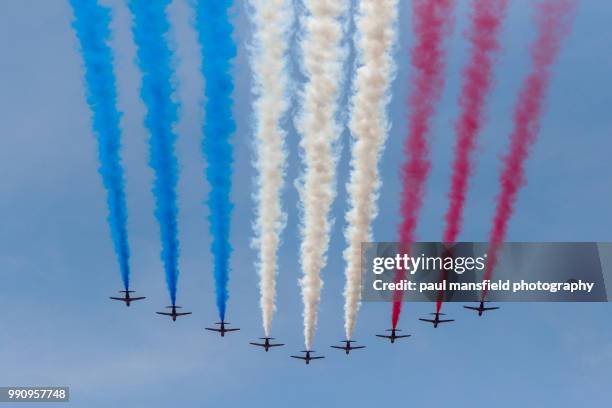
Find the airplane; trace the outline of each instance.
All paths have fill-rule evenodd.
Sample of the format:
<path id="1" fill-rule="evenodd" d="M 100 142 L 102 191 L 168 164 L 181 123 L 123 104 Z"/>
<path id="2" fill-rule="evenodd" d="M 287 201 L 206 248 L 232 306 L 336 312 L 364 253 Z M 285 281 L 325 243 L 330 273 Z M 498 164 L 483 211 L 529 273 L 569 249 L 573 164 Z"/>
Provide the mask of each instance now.
<path id="1" fill-rule="evenodd" d="M 268 352 L 270 347 L 277 347 L 285 345 L 283 344 L 273 344 L 269 342 L 275 338 L 267 337 L 263 337 L 265 338 L 260 338 L 261 340 L 265 340 L 264 343 L 250 342 L 251 345 L 260 346 L 258 347 L 263 347 L 266 352 Z"/>
<path id="2" fill-rule="evenodd" d="M 237 328 L 233 328 L 229 329 L 225 327 L 226 324 L 230 324 L 223 321 L 215 323 L 215 324 L 220 325 L 220 328 L 204 328 L 207 330 L 212 331 L 219 332 L 221 337 L 224 337 L 226 332 L 237 331 L 241 329 Z"/>
<path id="3" fill-rule="evenodd" d="M 161 315 L 170 316 L 172 319 L 172 321 L 176 321 L 176 317 L 183 316 L 192 314 L 192 312 L 184 312 L 180 313 L 175 310 L 180 308 L 182 307 L 173 305 L 165 307 L 173 310 L 170 313 L 166 312 L 156 312 L 156 313 Z"/>
<path id="4" fill-rule="evenodd" d="M 402 330 L 398 329 L 388 329 L 387 332 L 391 331 L 391 335 L 386 335 L 376 334 L 377 337 L 389 339 L 390 343 L 394 343 L 396 339 L 404 338 L 408 338 L 412 335 L 397 335 L 396 332 Z"/>
<path id="5" fill-rule="evenodd" d="M 483 312 L 493 310 L 499 309 L 499 307 L 485 307 L 484 304 L 485 303 L 484 301 L 480 301 L 480 303 L 478 307 L 466 306 L 464 306 L 464 308 L 472 310 L 478 311 L 478 316 L 482 316 L 483 314 Z"/>
<path id="6" fill-rule="evenodd" d="M 346 343 L 345 346 L 337 346 L 333 345 L 329 347 L 344 350 L 346 354 L 347 356 L 351 350 L 360 349 L 365 348 L 365 346 L 351 346 L 351 343 L 356 342 L 352 340 L 344 340 L 340 342 L 342 342 Z"/>
<path id="7" fill-rule="evenodd" d="M 435 319 L 427 319 L 419 318 L 419 320 L 426 322 L 432 323 L 434 328 L 438 328 L 436 327 L 441 323 L 453 322 L 455 320 L 453 319 L 440 319 L 439 317 L 440 315 L 444 315 L 444 313 L 436 312 L 435 313 L 431 313 L 431 315 L 435 315 Z"/>
<path id="8" fill-rule="evenodd" d="M 122 291 L 119 291 L 119 293 L 125 293 L 124 297 L 109 297 L 110 299 L 125 302 L 126 306 L 129 307 L 131 302 L 134 301 L 145 299 L 147 297 L 130 297 L 130 293 L 134 293 L 134 291 L 126 290 Z"/>
<path id="9" fill-rule="evenodd" d="M 310 364 L 311 359 L 312 360 L 319 359 L 323 359 L 324 357 L 325 356 L 321 356 L 311 357 L 310 354 L 316 352 L 313 350 L 305 350 L 300 352 L 305 353 L 307 354 L 304 356 L 290 356 L 290 357 L 304 360 L 306 364 Z"/>

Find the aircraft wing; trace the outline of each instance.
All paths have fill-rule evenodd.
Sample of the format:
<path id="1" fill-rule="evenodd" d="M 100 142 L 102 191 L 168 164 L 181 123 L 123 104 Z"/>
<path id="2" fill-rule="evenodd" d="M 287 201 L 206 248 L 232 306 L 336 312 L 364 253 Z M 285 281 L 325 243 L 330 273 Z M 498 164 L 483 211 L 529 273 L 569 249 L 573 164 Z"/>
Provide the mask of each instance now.
<path id="1" fill-rule="evenodd" d="M 439 320 L 438 323 L 441 323 L 452 322 L 455 320 L 453 319 L 445 319 L 443 320 Z"/>
<path id="2" fill-rule="evenodd" d="M 397 335 L 395 336 L 396 340 L 398 338 L 407 338 L 411 336 L 412 335 Z M 366 346 L 361 346 L 364 347 Z"/>
<path id="3" fill-rule="evenodd" d="M 469 306 L 464 306 L 464 308 L 472 310 L 479 311 L 480 309 L 481 308 Z"/>
<path id="4" fill-rule="evenodd" d="M 429 319 L 419 318 L 420 322 L 421 321 L 432 323 L 436 323 L 436 321 L 431 319 Z"/>
<path id="5" fill-rule="evenodd" d="M 351 347 L 351 349 L 361 349 L 366 347 L 364 346 L 353 346 L 355 347 Z M 400 336 L 395 336 L 398 337 Z"/>
<path id="6" fill-rule="evenodd" d="M 392 338 L 392 336 L 384 335 L 376 334 L 377 338 L 378 337 L 390 339 Z M 400 336 L 395 336 L 398 337 Z"/>
<path id="7" fill-rule="evenodd" d="M 260 343 L 250 342 L 249 344 L 262 347 L 265 347 L 265 344 Z"/>
<path id="8" fill-rule="evenodd" d="M 330 347 L 338 349 L 340 349 L 344 350 L 345 348 L 346 347 L 332 345 L 331 347 L 330 345 Z"/>
<path id="9" fill-rule="evenodd" d="M 182 312 L 180 313 L 175 313 L 176 316 L 180 316 L 189 315 L 193 313 L 191 312 Z"/>
<path id="10" fill-rule="evenodd" d="M 156 313 L 161 315 L 172 316 L 172 314 L 171 313 L 163 312 L 156 312 Z"/>
<path id="11" fill-rule="evenodd" d="M 322 359 L 326 357 L 322 356 L 316 356 L 314 357 L 310 357 L 311 360 L 318 359 Z"/>
<path id="12" fill-rule="evenodd" d="M 133 301 L 145 299 L 147 297 L 133 297 L 135 298 L 130 298 L 130 301 Z"/>
<path id="13" fill-rule="evenodd" d="M 282 346 L 285 344 L 269 344 L 269 347 L 273 347 Z"/>
<path id="14" fill-rule="evenodd" d="M 205 328 L 205 329 L 210 331 L 221 332 L 221 330 L 216 328 L 207 328 L 209 327 Z"/>
<path id="15" fill-rule="evenodd" d="M 108 297 L 113 300 L 124 301 L 124 302 L 127 301 L 125 298 L 112 297 Z M 132 298 L 131 300 L 133 300 Z"/>
<path id="16" fill-rule="evenodd" d="M 290 357 L 298 359 L 306 360 L 306 358 L 302 356 L 292 356 L 294 355 L 290 356 Z M 311 357 L 312 360 L 315 357 Z"/>
<path id="17" fill-rule="evenodd" d="M 498 307 L 487 307 L 483 308 L 483 310 L 496 310 L 500 308 Z"/>
<path id="18" fill-rule="evenodd" d="M 227 332 L 233 331 L 237 331 L 241 329 L 237 328 L 229 328 L 231 329 L 226 328 L 226 329 L 223 330 Z"/>

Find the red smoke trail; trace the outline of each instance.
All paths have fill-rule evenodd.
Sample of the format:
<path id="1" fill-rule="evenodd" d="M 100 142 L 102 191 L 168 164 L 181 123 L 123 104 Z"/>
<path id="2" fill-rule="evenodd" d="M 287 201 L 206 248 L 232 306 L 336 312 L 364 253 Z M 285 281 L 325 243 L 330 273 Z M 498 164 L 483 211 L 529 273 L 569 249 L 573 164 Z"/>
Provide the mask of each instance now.
<path id="1" fill-rule="evenodd" d="M 563 37 L 569 30 L 571 18 L 575 4 L 575 0 L 546 0 L 538 4 L 536 12 L 537 38 L 531 47 L 532 69 L 529 75 L 523 84 L 514 113 L 514 127 L 511 134 L 509 152 L 503 159 L 502 173 L 500 177 L 501 189 L 498 198 L 489 245 L 487 266 L 483 279 L 490 279 L 497 262 L 497 253 L 505 238 L 508 222 L 513 213 L 519 189 L 525 183 L 524 164 L 528 156 L 530 146 L 534 143 L 539 128 L 544 98 L 550 81 L 552 67 L 560 48 Z M 486 298 L 487 291 L 482 292 L 482 300 Z"/>
<path id="2" fill-rule="evenodd" d="M 491 88 L 493 80 L 493 66 L 495 62 L 495 55 L 499 48 L 498 34 L 507 9 L 508 0 L 473 0 L 472 5 L 471 24 L 467 37 L 471 45 L 469 60 L 463 72 L 463 81 L 459 102 L 461 109 L 460 117 L 455 125 L 456 139 L 455 151 L 449 196 L 449 205 L 445 217 L 446 225 L 443 236 L 444 242 L 450 244 L 455 243 L 461 228 L 468 184 L 472 166 L 471 157 L 476 145 L 476 138 L 483 124 L 486 97 Z M 439 295 L 436 305 L 436 312 L 440 312 L 443 297 Z M 446 274 L 444 270 L 441 279 L 446 279 Z"/>
<path id="3" fill-rule="evenodd" d="M 441 290 L 440 290 L 437 295 L 436 302 L 436 313 L 440 313 L 444 298 L 445 291 Z M 442 268 L 440 275 L 439 282 L 442 282 L 447 279 L 448 274 L 446 269 Z"/>
<path id="4" fill-rule="evenodd" d="M 461 95 L 459 101 L 461 108 L 461 115 L 455 126 L 456 141 L 451 188 L 449 195 L 449 206 L 445 217 L 446 223 L 443 239 L 445 243 L 454 243 L 460 231 L 470 173 L 472 165 L 470 159 L 475 146 L 476 137 L 482 126 L 485 103 L 485 99 L 491 88 L 493 76 L 493 65 L 495 61 L 495 53 L 499 50 L 498 33 L 506 11 L 508 0 L 474 0 L 472 4 L 473 9 L 471 27 L 467 35 L 471 44 L 471 48 L 469 61 L 463 72 L 463 81 Z"/>
<path id="5" fill-rule="evenodd" d="M 409 127 L 405 150 L 408 160 L 402 168 L 403 191 L 400 210 L 402 219 L 399 229 L 399 239 L 403 248 L 409 248 L 413 242 L 417 218 L 422 202 L 425 182 L 429 171 L 428 146 L 426 138 L 436 103 L 439 99 L 444 81 L 443 77 L 445 54 L 443 43 L 450 30 L 454 0 L 413 0 L 412 5 L 413 24 L 416 41 L 411 51 L 411 61 L 413 68 L 413 86 L 408 102 L 410 106 Z M 402 300 L 401 292 L 396 291 L 393 299 L 392 328 L 396 327 L 401 312 Z M 405 271 L 397 271 L 396 280 L 405 279 Z"/>

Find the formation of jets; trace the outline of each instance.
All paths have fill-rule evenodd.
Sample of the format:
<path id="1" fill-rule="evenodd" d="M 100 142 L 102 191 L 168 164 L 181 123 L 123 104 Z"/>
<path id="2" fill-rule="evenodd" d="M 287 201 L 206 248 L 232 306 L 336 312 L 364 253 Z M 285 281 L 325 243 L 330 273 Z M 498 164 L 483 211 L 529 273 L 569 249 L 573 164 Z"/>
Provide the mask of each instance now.
<path id="1" fill-rule="evenodd" d="M 133 297 L 129 294 L 135 292 L 127 289 L 119 292 L 123 294 L 123 297 L 110 297 L 112 300 L 124 302 L 128 308 L 132 302 L 147 298 L 143 296 L 137 297 Z M 192 312 L 178 312 L 177 309 L 181 309 L 181 306 L 172 305 L 165 307 L 171 312 L 156 312 L 157 314 L 171 317 L 172 321 L 176 321 L 177 317 L 184 316 L 192 314 Z M 376 334 L 377 337 L 386 339 L 393 343 L 398 339 L 411 337 L 410 333 L 406 335 L 397 334 L 401 329 L 392 328 L 385 331 L 391 334 Z M 211 331 L 218 332 L 221 337 L 225 337 L 225 333 L 240 330 L 239 328 L 228 328 L 225 326 L 231 324 L 224 321 L 214 323 L 220 327 L 206 327 L 205 329 Z M 284 346 L 284 343 L 271 343 L 272 337 L 263 337 L 258 339 L 264 342 L 250 342 L 250 344 L 262 348 L 267 352 L 270 348 Z M 420 318 L 419 320 L 433 324 L 433 328 L 437 328 L 439 324 L 444 323 L 453 322 L 455 319 L 440 319 L 444 314 L 439 312 L 431 313 L 434 317 L 433 319 Z M 356 341 L 347 339 L 340 342 L 345 344 L 342 346 L 332 345 L 330 347 L 344 351 L 347 356 L 352 350 L 365 348 L 365 346 L 359 346 L 351 345 Z M 325 358 L 324 356 L 312 356 L 313 350 L 302 350 L 305 355 L 301 356 L 290 355 L 293 358 L 303 360 L 306 364 L 310 364 L 310 361 Z M 485 301 L 480 301 L 479 306 L 464 306 L 464 308 L 478 312 L 478 316 L 482 316 L 485 311 L 497 310 L 500 307 L 485 307 Z"/>

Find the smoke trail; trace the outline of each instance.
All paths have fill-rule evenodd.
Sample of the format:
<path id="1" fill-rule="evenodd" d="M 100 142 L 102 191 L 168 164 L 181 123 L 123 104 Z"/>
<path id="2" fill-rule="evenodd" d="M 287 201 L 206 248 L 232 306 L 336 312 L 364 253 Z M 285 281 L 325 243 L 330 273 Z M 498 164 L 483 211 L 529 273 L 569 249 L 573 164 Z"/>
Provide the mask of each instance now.
<path id="1" fill-rule="evenodd" d="M 514 126 L 510 138 L 510 144 L 508 153 L 503 159 L 502 171 L 500 178 L 501 190 L 497 199 L 497 205 L 490 237 L 487 266 L 485 270 L 484 279 L 490 279 L 497 262 L 497 252 L 505 238 L 508 222 L 513 213 L 519 189 L 525 183 L 524 165 L 529 153 L 529 149 L 535 141 L 539 129 L 544 100 L 550 80 L 552 67 L 556 59 L 564 36 L 569 30 L 575 4 L 575 0 L 545 0 L 537 5 L 536 10 L 537 37 L 531 47 L 532 68 L 520 91 L 514 114 Z M 482 292 L 482 300 L 486 298 L 486 291 Z"/>
<path id="2" fill-rule="evenodd" d="M 493 68 L 496 53 L 499 49 L 498 34 L 507 9 L 508 0 L 473 0 L 472 5 L 471 25 L 467 37 L 470 43 L 471 47 L 469 60 L 463 72 L 463 82 L 459 102 L 461 109 L 460 117 L 455 125 L 456 141 L 448 209 L 445 218 L 446 224 L 443 236 L 444 242 L 450 244 L 456 242 L 461 226 L 472 163 L 471 157 L 476 145 L 476 138 L 482 126 L 484 119 L 485 100 L 491 88 L 493 80 Z M 443 300 L 443 293 L 440 293 L 436 303 L 436 311 L 440 312 Z M 446 271 L 441 271 L 441 281 L 446 279 Z"/>
<path id="3" fill-rule="evenodd" d="M 421 207 L 425 184 L 430 167 L 427 137 L 432 117 L 444 83 L 445 55 L 444 40 L 451 30 L 454 0 L 412 0 L 412 14 L 415 38 L 415 43 L 411 51 L 411 61 L 413 68 L 413 86 L 408 101 L 410 108 L 408 136 L 404 147 L 408 160 L 402 168 L 403 189 L 400 209 L 402 220 L 398 229 L 401 246 L 408 249 L 413 242 L 418 214 Z M 396 327 L 401 312 L 402 300 L 401 292 L 396 291 L 393 299 L 392 328 Z M 398 270 L 395 279 L 404 279 L 403 272 Z"/>
<path id="4" fill-rule="evenodd" d="M 74 18 L 73 26 L 79 40 L 85 68 L 85 81 L 87 89 L 87 100 L 93 115 L 93 129 L 97 136 L 100 166 L 99 170 L 107 193 L 108 219 L 111 235 L 125 290 L 129 290 L 130 270 L 129 261 L 130 255 L 127 230 L 127 212 L 124 187 L 124 171 L 121 163 L 120 150 L 121 132 L 119 126 L 120 116 L 116 106 L 116 85 L 113 70 L 113 55 L 108 43 L 110 35 L 109 25 L 111 18 L 110 8 L 100 6 L 96 0 L 71 0 Z"/>
<path id="5" fill-rule="evenodd" d="M 233 80 L 231 74 L 231 61 L 236 54 L 236 46 L 232 38 L 233 28 L 228 16 L 228 10 L 233 4 L 232 0 L 199 0 L 195 3 L 196 13 L 196 25 L 202 60 L 202 73 L 205 79 L 205 122 L 203 128 L 204 139 L 202 146 L 207 163 L 206 175 L 211 188 L 207 201 L 210 213 L 209 220 L 212 239 L 211 249 L 214 259 L 214 271 L 216 290 L 216 301 L 220 319 L 224 321 L 228 296 L 229 260 L 232 249 L 229 241 L 230 223 L 232 204 L 230 200 L 233 154 L 233 150 L 230 139 L 236 128 L 232 113 L 232 103 Z"/>
<path id="6" fill-rule="evenodd" d="M 155 177 L 153 191 L 156 201 L 155 214 L 160 225 L 162 248 L 161 255 L 172 305 L 176 304 L 179 246 L 178 239 L 176 189 L 178 174 L 177 162 L 174 151 L 176 136 L 173 130 L 173 125 L 177 119 L 178 104 L 171 99 L 174 88 L 173 82 L 172 53 L 167 44 L 165 37 L 169 29 L 166 13 L 166 8 L 170 0 L 151 1 L 147 0 L 129 0 L 129 7 L 133 16 L 133 34 L 137 49 L 138 61 L 142 75 L 141 96 L 147 108 L 145 124 L 150 134 L 150 166 L 154 169 Z"/>
<path id="7" fill-rule="evenodd" d="M 297 124 L 298 129 L 302 137 L 300 143 L 303 150 L 303 159 L 305 167 L 299 192 L 303 206 L 302 235 L 300 258 L 303 274 L 301 281 L 302 294 L 304 305 L 304 332 L 306 349 L 310 350 L 316 325 L 321 286 L 323 284 L 320 273 L 326 262 L 326 253 L 329 241 L 330 224 L 328 218 L 331 205 L 335 196 L 335 164 L 334 145 L 341 132 L 335 118 L 343 75 L 342 71 L 345 52 L 342 46 L 343 28 L 342 19 L 348 8 L 346 0 L 304 0 L 305 14 L 303 21 L 303 32 L 301 40 L 304 73 L 307 79 L 303 92 L 302 111 Z"/>
<path id="8" fill-rule="evenodd" d="M 277 253 L 280 240 L 280 234 L 284 226 L 284 216 L 281 206 L 281 191 L 284 181 L 286 162 L 285 140 L 286 134 L 279 123 L 290 105 L 287 96 L 288 75 L 286 68 L 289 43 L 289 29 L 293 21 L 292 4 L 290 0 L 250 0 L 253 8 L 252 19 L 255 26 L 254 45 L 251 58 L 254 76 L 254 93 L 256 97 L 254 108 L 256 119 L 255 137 L 256 141 L 256 157 L 255 166 L 258 172 L 256 200 L 257 206 L 257 216 L 255 226 L 256 239 L 255 243 L 259 251 L 260 301 L 265 337 L 270 337 L 271 324 L 275 309 L 277 262 Z"/>
<path id="9" fill-rule="evenodd" d="M 469 178 L 472 165 L 471 156 L 475 146 L 476 138 L 484 122 L 483 113 L 485 106 L 485 99 L 491 89 L 493 78 L 493 65 L 495 61 L 495 53 L 499 50 L 498 34 L 507 8 L 508 0 L 473 0 L 472 7 L 471 26 L 467 36 L 471 44 L 469 61 L 463 72 L 463 81 L 460 99 L 461 112 L 460 117 L 455 125 L 456 141 L 451 187 L 449 194 L 449 205 L 445 217 L 446 225 L 442 240 L 447 243 L 454 243 L 461 229 L 462 220 Z"/>
<path id="10" fill-rule="evenodd" d="M 345 214 L 348 226 L 345 232 L 348 245 L 344 253 L 346 264 L 345 307 L 345 334 L 347 339 L 351 339 L 360 304 L 361 292 L 361 243 L 372 240 L 370 224 L 378 212 L 376 203 L 379 187 L 381 183 L 378 172 L 378 161 L 387 136 L 388 124 L 386 108 L 390 98 L 388 93 L 389 87 L 395 73 L 395 67 L 391 53 L 394 42 L 397 36 L 396 29 L 398 0 L 361 0 L 356 18 L 357 35 L 355 39 L 356 48 L 359 54 L 359 65 L 356 70 L 352 108 L 349 126 L 353 137 L 350 180 L 348 184 L 349 202 L 349 211 Z"/>

